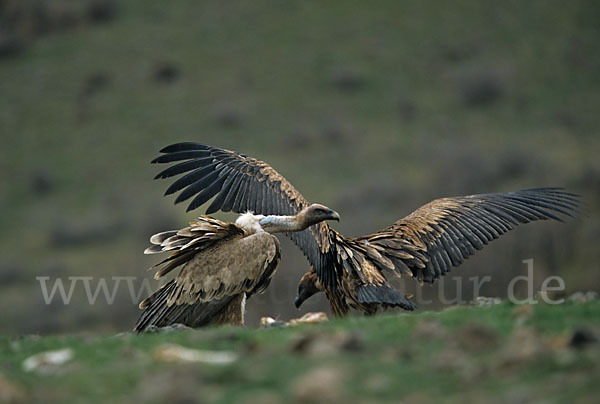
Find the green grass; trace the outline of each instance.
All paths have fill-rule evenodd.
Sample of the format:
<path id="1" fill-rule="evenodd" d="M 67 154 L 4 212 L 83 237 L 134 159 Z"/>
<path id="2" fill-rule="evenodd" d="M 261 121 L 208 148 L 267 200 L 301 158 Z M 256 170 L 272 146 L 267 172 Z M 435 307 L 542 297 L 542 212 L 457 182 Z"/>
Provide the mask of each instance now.
<path id="1" fill-rule="evenodd" d="M 73 335 L 15 338 L 2 338 L 0 346 L 0 371 L 31 400 L 82 402 L 176 401 L 192 397 L 202 402 L 259 402 L 267 398 L 273 402 L 300 401 L 308 399 L 300 387 L 303 378 L 316 371 L 336 375 L 326 387 L 318 379 L 310 384 L 315 402 L 323 394 L 334 402 L 397 402 L 404 399 L 425 402 L 462 402 L 469 401 L 502 402 L 520 397 L 529 401 L 558 402 L 588 402 L 600 392 L 600 348 L 596 341 L 578 350 L 568 343 L 575 330 L 586 329 L 597 335 L 600 325 L 600 302 L 594 301 L 582 304 L 533 305 L 530 310 L 506 303 L 491 307 L 460 306 L 438 312 L 348 318 L 321 324 L 275 329 L 240 329 L 228 327 L 142 335 L 127 333 L 110 336 Z M 153 354 L 155 348 L 166 342 L 196 349 L 236 351 L 240 359 L 229 365 L 167 363 L 159 360 Z M 75 353 L 74 359 L 52 374 L 27 373 L 22 370 L 22 361 L 41 351 L 71 347 Z"/>

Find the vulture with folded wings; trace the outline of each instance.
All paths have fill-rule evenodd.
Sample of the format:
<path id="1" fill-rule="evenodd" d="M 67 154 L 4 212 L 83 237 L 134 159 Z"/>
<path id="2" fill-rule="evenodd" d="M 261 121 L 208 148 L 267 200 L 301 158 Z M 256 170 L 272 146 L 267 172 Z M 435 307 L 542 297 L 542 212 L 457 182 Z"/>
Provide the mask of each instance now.
<path id="1" fill-rule="evenodd" d="M 488 243 L 518 225 L 532 221 L 552 219 L 562 221 L 560 215 L 572 216 L 578 206 L 578 197 L 559 188 L 538 188 L 506 193 L 495 193 L 436 199 L 382 230 L 370 235 L 348 239 L 321 221 L 303 231 L 286 233 L 306 255 L 312 268 L 301 280 L 296 301 L 296 307 L 313 294 L 322 291 L 326 293 L 333 315 L 345 315 L 351 307 L 369 314 L 374 313 L 378 307 L 399 307 L 412 311 L 416 305 L 388 283 L 389 276 L 406 276 L 415 278 L 421 283 L 432 283 Z M 180 191 L 175 204 L 193 198 L 187 209 L 192 211 L 215 197 L 206 210 L 207 214 L 220 210 L 238 212 L 252 211 L 258 214 L 293 215 L 309 206 L 309 202 L 282 176 L 267 163 L 237 152 L 201 144 L 187 142 L 171 145 L 161 150 L 162 155 L 155 159 L 153 163 L 176 163 L 158 174 L 155 178 L 166 178 L 186 173 L 167 189 L 166 196 Z"/>
<path id="2" fill-rule="evenodd" d="M 158 269 L 154 277 L 158 279 L 181 266 L 179 274 L 139 304 L 143 311 L 134 328 L 137 332 L 178 324 L 193 327 L 224 324 L 242 325 L 244 321 L 245 300 L 254 294 L 263 292 L 269 284 L 280 258 L 280 249 L 278 239 L 270 233 L 300 231 L 323 220 L 339 220 L 339 214 L 321 204 L 311 204 L 295 215 L 255 215 L 250 212 L 240 215 L 235 223 L 228 223 L 203 215 L 182 230 L 163 232 L 153 235 L 150 240 L 152 245 L 145 250 L 146 254 L 170 252 L 168 257 L 154 266 Z"/>

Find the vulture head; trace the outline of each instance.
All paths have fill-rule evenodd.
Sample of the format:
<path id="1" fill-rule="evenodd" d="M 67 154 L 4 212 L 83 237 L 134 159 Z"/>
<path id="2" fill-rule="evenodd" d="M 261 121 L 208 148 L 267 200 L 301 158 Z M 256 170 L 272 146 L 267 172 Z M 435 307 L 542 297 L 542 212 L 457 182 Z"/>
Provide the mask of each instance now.
<path id="1" fill-rule="evenodd" d="M 300 281 L 298 288 L 298 293 L 295 299 L 295 303 L 296 309 L 300 307 L 304 301 L 316 293 L 324 291 L 324 287 L 319 280 L 316 273 L 311 270 L 303 275 Z"/>
<path id="2" fill-rule="evenodd" d="M 333 210 L 325 206 L 320 204 L 314 203 L 305 208 L 297 214 L 296 218 L 300 227 L 305 228 L 309 227 L 322 221 L 329 220 L 333 220 L 340 221 L 340 215 Z"/>
<path id="3" fill-rule="evenodd" d="M 266 216 L 261 215 L 255 216 L 250 211 L 248 216 L 256 219 L 260 229 L 269 233 L 286 232 L 292 232 L 301 231 L 313 225 L 326 220 L 335 220 L 339 221 L 340 217 L 338 213 L 323 205 L 317 204 L 313 204 L 301 210 L 298 214 L 291 216 L 272 215 Z M 243 225 L 242 221 L 236 224 Z M 237 220 L 240 221 L 244 215 Z"/>

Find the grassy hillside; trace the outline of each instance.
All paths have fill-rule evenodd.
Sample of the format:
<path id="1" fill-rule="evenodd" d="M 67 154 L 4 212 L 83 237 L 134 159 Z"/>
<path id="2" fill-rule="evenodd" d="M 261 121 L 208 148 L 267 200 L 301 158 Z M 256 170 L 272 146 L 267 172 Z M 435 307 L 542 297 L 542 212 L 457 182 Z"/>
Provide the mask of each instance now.
<path id="1" fill-rule="evenodd" d="M 597 339 L 600 328 L 600 302 L 593 301 L 579 304 L 515 306 L 505 303 L 490 307 L 462 306 L 441 312 L 357 318 L 287 328 L 251 329 L 220 328 L 143 335 L 123 334 L 99 336 L 91 334 L 3 339 L 0 344 L 0 377 L 16 398 L 49 402 L 226 402 L 265 403 L 296 402 L 394 402 L 443 403 L 474 402 L 502 403 L 506 402 L 593 403 L 600 392 L 600 346 Z M 66 348 L 73 349 L 73 358 L 63 365 L 25 372 L 22 366 L 25 359 L 39 352 Z M 218 351 L 232 361 L 225 364 L 177 361 L 165 353 L 173 344 L 190 349 Z"/>
<path id="2" fill-rule="evenodd" d="M 595 246 L 599 235 L 600 169 L 599 159 L 600 45 L 598 26 L 600 7 L 594 1 L 422 2 L 385 2 L 370 8 L 359 2 L 303 2 L 279 5 L 261 1 L 151 3 L 140 0 L 109 1 L 17 0 L 5 2 L 1 11 L 0 54 L 0 169 L 2 173 L 0 198 L 0 333 L 17 333 L 128 329 L 139 313 L 126 288 L 118 291 L 115 305 L 89 305 L 81 288 L 75 291 L 72 305 L 44 304 L 36 276 L 67 280 L 69 276 L 136 276 L 139 287 L 153 261 L 141 254 L 151 233 L 178 227 L 203 211 L 187 214 L 162 195 L 167 184 L 150 180 L 158 169 L 148 164 L 162 146 L 188 139 L 234 149 L 266 160 L 288 178 L 310 200 L 324 203 L 340 212 L 342 220 L 335 228 L 349 235 L 365 234 L 383 227 L 435 197 L 559 185 L 581 194 L 588 205 L 588 217 L 563 224 L 536 224 L 506 236 L 466 263 L 454 276 L 494 275 L 482 294 L 504 296 L 509 280 L 523 271 L 522 259 L 536 259 L 536 290 L 550 274 L 564 277 L 567 289 L 600 288 L 600 251 Z M 251 300 L 248 317 L 253 325 L 261 315 L 296 316 L 292 303 L 296 283 L 308 264 L 296 248 L 286 242 L 280 271 L 266 295 Z M 323 298 L 307 305 L 306 310 L 327 309 Z M 90 11 L 90 7 L 109 7 L 109 12 Z M 435 300 L 436 288 L 425 292 Z"/>

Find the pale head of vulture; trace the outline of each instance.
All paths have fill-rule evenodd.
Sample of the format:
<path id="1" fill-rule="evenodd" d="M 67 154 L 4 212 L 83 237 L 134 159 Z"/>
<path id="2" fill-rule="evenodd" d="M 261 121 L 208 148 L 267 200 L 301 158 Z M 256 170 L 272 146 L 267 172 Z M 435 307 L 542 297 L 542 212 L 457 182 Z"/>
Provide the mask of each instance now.
<path id="1" fill-rule="evenodd" d="M 295 299 L 295 304 L 296 308 L 299 308 L 305 300 L 306 300 L 316 293 L 324 291 L 325 289 L 322 284 L 319 280 L 317 274 L 311 270 L 304 274 L 300 281 L 298 288 L 298 292 Z"/>
<path id="2" fill-rule="evenodd" d="M 296 219 L 298 223 L 300 228 L 306 228 L 310 226 L 326 220 L 333 220 L 340 221 L 340 215 L 335 211 L 323 205 L 315 203 L 302 210 L 296 215 Z"/>

